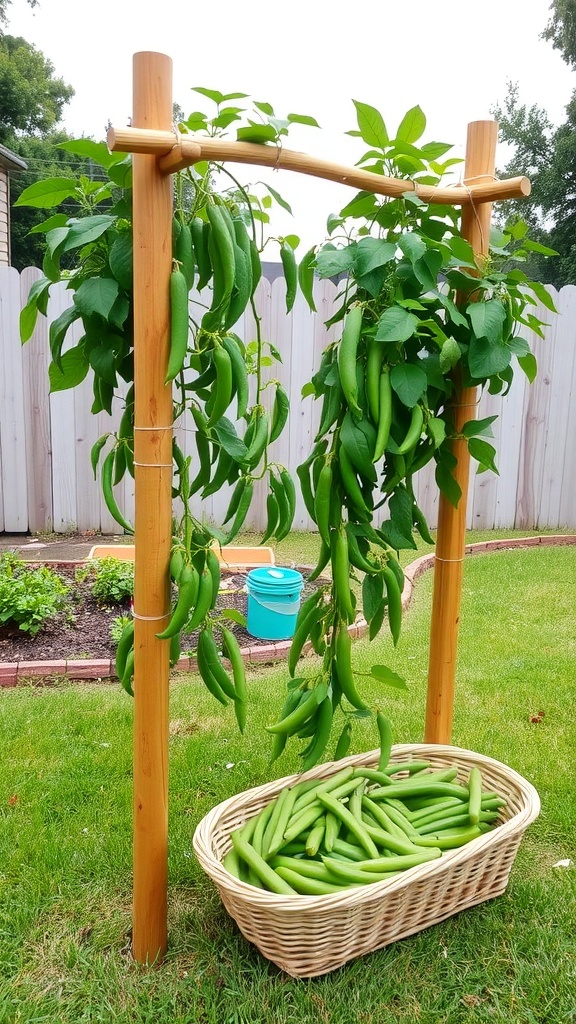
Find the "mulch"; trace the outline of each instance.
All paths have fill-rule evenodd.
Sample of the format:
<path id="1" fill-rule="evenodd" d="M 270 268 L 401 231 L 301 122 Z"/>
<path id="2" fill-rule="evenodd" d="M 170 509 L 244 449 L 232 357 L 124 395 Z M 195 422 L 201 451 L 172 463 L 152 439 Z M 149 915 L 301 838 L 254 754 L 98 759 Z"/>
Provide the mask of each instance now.
<path id="1" fill-rule="evenodd" d="M 111 636 L 111 627 L 118 616 L 131 615 L 130 601 L 103 606 L 91 594 L 91 579 L 76 579 L 76 568 L 71 566 L 55 566 L 52 562 L 50 567 L 60 575 L 70 588 L 66 609 L 47 622 L 33 638 L 9 624 L 0 625 L 0 662 L 100 659 L 115 659 L 116 643 Z M 227 590 L 218 597 L 215 613 L 233 608 L 246 616 L 248 599 L 245 590 L 247 573 L 222 573 L 222 584 Z M 270 644 L 269 640 L 253 638 L 242 625 L 227 620 L 227 626 L 235 635 L 241 648 Z M 302 594 L 302 601 L 319 586 L 321 581 L 309 583 L 307 577 L 312 570 L 308 567 L 295 567 L 303 574 L 305 584 Z M 197 633 L 182 634 L 181 643 L 182 652 L 195 650 Z M 37 567 L 39 563 L 35 562 L 30 568 Z"/>

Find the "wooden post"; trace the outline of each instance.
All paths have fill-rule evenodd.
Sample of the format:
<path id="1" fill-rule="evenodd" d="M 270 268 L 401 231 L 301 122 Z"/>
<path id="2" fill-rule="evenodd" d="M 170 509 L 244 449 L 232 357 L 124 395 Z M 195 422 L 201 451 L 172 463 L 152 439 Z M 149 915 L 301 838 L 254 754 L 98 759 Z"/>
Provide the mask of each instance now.
<path id="1" fill-rule="evenodd" d="M 135 465 L 135 566 L 134 605 L 135 627 L 134 725 L 134 839 L 133 958 L 142 963 L 156 963 L 165 953 L 167 936 L 168 731 L 169 645 L 154 636 L 165 627 L 170 604 L 169 575 L 172 512 L 171 491 L 172 469 L 172 388 L 164 386 L 169 342 L 169 280 L 172 256 L 172 178 L 161 175 L 154 155 L 133 156 L 134 307 Z M 170 129 L 172 122 L 172 60 L 163 54 L 143 52 L 133 55 L 133 124 L 138 127 Z"/>
<path id="2" fill-rule="evenodd" d="M 449 744 L 452 730 L 455 677 L 463 563 L 465 546 L 467 496 L 469 476 L 470 458 L 466 441 L 456 440 L 452 449 L 457 461 L 454 475 L 462 491 L 462 496 L 456 509 L 441 493 L 439 503 L 429 656 L 428 690 L 424 740 L 430 743 Z M 479 121 L 468 124 L 464 179 L 472 185 L 484 176 L 494 176 L 498 125 L 493 121 Z M 489 203 L 476 205 L 468 204 L 462 208 L 462 236 L 468 240 L 477 254 L 488 252 L 491 208 Z M 477 388 L 457 388 L 452 405 L 456 432 L 460 431 L 464 423 L 476 416 Z"/>

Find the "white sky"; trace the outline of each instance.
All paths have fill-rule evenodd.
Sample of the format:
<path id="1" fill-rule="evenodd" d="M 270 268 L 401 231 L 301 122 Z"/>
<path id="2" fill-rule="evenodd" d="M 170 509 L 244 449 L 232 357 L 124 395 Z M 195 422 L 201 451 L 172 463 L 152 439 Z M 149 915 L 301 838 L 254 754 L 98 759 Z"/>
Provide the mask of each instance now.
<path id="1" fill-rule="evenodd" d="M 203 99 L 190 91 L 193 86 L 244 92 L 271 103 L 279 117 L 291 112 L 313 114 L 323 129 L 300 128 L 292 131 L 286 146 L 352 165 L 366 147 L 343 133 L 356 126 L 353 98 L 379 108 L 391 132 L 409 107 L 419 103 L 429 122 L 423 141 L 453 142 L 456 155 L 462 155 L 468 121 L 489 118 L 489 106 L 504 99 L 507 80 L 518 81 L 522 102 L 544 106 L 554 124 L 560 122 L 576 81 L 556 51 L 539 37 L 548 19 L 549 0 L 483 0 L 482 5 L 465 0 L 434 10 L 429 0 L 406 0 L 402 5 L 385 0 L 364 0 L 358 6 L 336 0 L 289 0 L 281 5 L 272 0 L 223 0 L 200 4 L 176 0 L 100 0 L 92 5 L 73 0 L 43 0 L 33 13 L 25 0 L 14 0 L 8 9 L 8 33 L 22 36 L 49 57 L 57 74 L 75 89 L 75 96 L 64 112 L 63 125 L 69 133 L 104 138 L 107 121 L 118 127 L 128 123 L 132 106 L 132 54 L 148 49 L 168 54 L 174 62 L 173 96 L 186 113 L 206 107 Z M 278 219 L 275 230 L 300 234 L 305 247 L 324 238 L 326 215 L 339 209 L 354 193 L 348 188 L 284 172 L 263 172 L 256 176 L 267 179 L 291 203 L 295 216 Z M 256 169 L 243 167 L 241 181 L 255 181 Z"/>

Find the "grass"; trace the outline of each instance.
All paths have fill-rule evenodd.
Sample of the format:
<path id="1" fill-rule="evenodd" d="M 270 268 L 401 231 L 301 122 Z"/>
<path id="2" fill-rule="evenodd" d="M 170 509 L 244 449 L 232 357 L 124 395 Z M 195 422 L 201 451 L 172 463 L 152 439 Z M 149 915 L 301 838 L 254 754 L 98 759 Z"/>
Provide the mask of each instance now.
<path id="1" fill-rule="evenodd" d="M 131 888 L 131 704 L 117 686 L 60 686 L 3 692 L 0 702 L 0 1024 L 85 1024 L 314 1024 L 562 1024 L 576 1020 L 576 890 L 574 870 L 553 867 L 560 859 L 576 860 L 573 709 L 576 702 L 574 607 L 574 549 L 544 547 L 469 558 L 465 564 L 453 742 L 505 761 L 532 781 L 542 796 L 542 813 L 525 835 L 505 895 L 318 979 L 297 982 L 280 972 L 242 938 L 192 856 L 191 839 L 196 822 L 212 805 L 236 792 L 297 768 L 297 754 L 289 749 L 271 770 L 262 727 L 276 716 L 287 676 L 283 665 L 250 673 L 251 706 L 246 737 L 237 735 L 231 710 L 217 705 L 194 676 L 178 677 L 171 689 L 169 906 L 170 946 L 162 968 L 148 971 L 133 964 L 129 952 Z M 387 708 L 399 742 L 420 741 L 424 716 L 432 577 L 421 577 L 396 651 L 385 633 L 375 642 L 356 641 L 354 651 L 359 669 L 383 661 L 408 680 L 409 692 L 379 692 L 375 680 L 362 679 L 363 692 L 372 704 Z M 291 535 L 275 555 L 280 564 L 314 562 L 316 538 Z M 374 722 L 358 721 L 353 738 L 353 752 L 376 746 Z M 536 712 L 545 713 L 538 724 L 529 720 Z"/>

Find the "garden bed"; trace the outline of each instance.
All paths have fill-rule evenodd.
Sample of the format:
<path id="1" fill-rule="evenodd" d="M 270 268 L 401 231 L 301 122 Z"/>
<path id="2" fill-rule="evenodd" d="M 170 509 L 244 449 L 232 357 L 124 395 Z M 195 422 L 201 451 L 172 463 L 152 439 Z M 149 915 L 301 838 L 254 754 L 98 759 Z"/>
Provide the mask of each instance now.
<path id="1" fill-rule="evenodd" d="M 47 621 L 35 636 L 25 633 L 11 623 L 0 625 L 0 663 L 99 660 L 115 660 L 116 645 L 111 632 L 117 618 L 131 615 L 130 599 L 100 602 L 92 594 L 93 577 L 84 573 L 86 563 L 74 564 L 50 563 L 51 567 L 70 589 L 64 609 Z M 247 573 L 222 571 L 222 590 L 214 612 L 232 608 L 247 616 L 247 595 L 244 590 Z M 235 634 L 241 649 L 270 646 L 270 641 L 252 637 L 242 625 L 229 621 L 227 625 Z M 197 632 L 182 635 L 182 653 L 193 652 L 196 647 Z M 307 583 L 307 577 L 311 571 L 310 567 L 297 567 L 304 577 L 305 586 L 302 595 L 302 600 L 318 586 L 319 582 Z M 29 568 L 38 568 L 38 562 Z"/>

